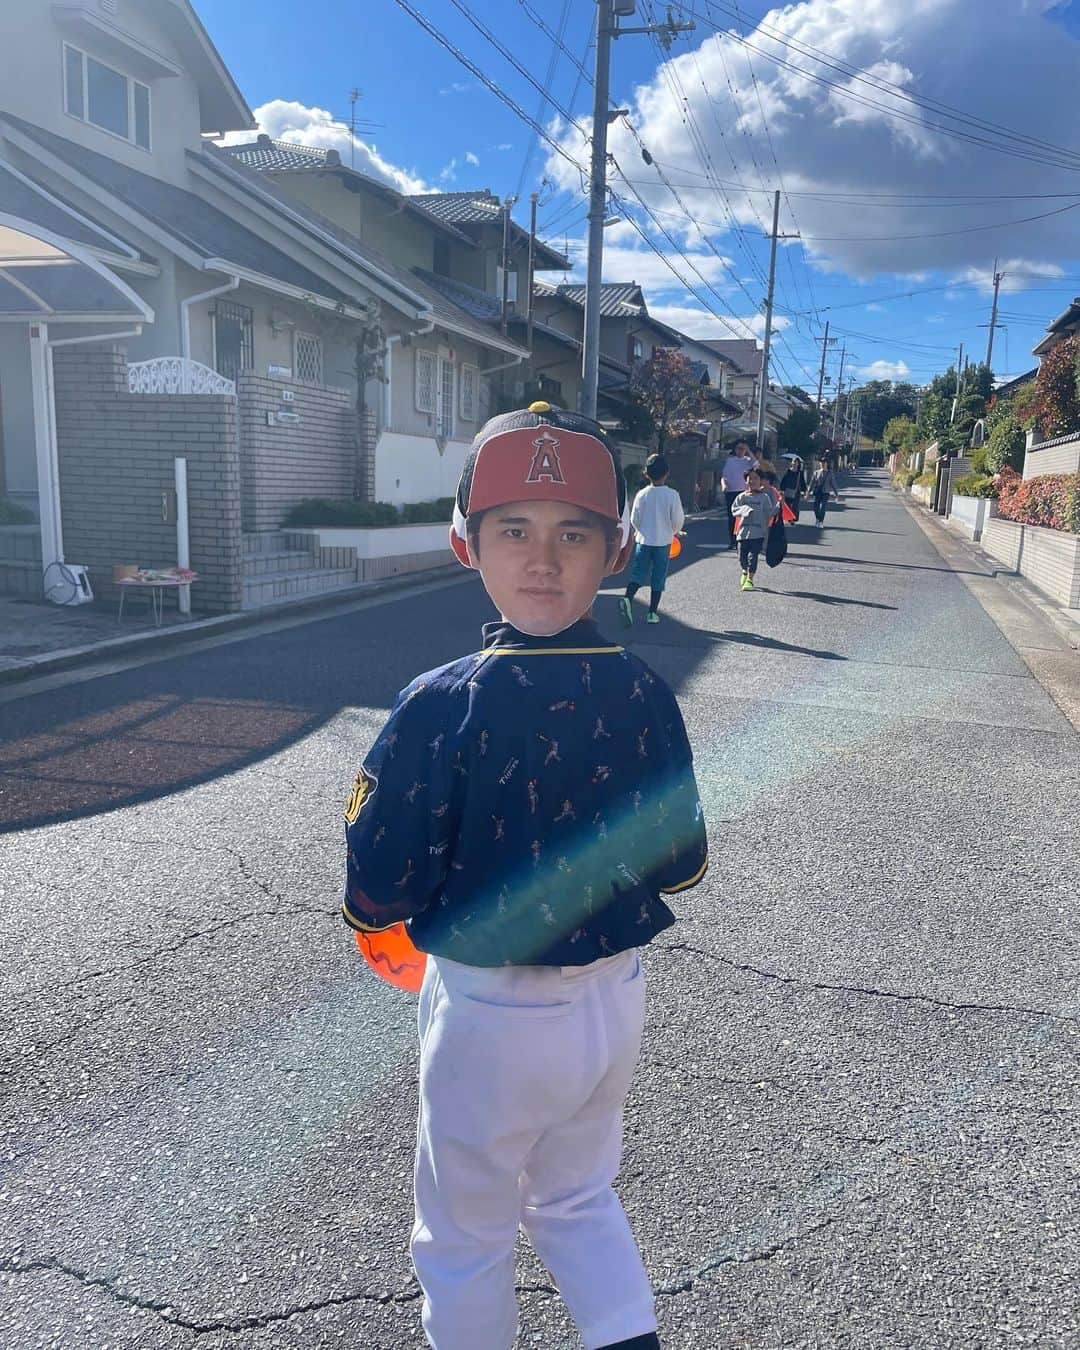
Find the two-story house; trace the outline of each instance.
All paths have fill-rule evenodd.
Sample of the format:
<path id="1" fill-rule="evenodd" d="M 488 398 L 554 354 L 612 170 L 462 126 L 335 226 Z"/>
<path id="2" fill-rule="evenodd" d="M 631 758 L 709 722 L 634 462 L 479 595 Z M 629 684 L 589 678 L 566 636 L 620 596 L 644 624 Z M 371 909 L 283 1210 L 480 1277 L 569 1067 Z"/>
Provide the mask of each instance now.
<path id="1" fill-rule="evenodd" d="M 373 251 L 407 271 L 413 285 L 430 300 L 449 341 L 421 335 L 406 345 L 392 336 L 388 345 L 387 378 L 379 408 L 376 454 L 376 497 L 391 502 L 414 500 L 420 495 L 448 495 L 454 488 L 469 441 L 490 412 L 503 406 L 505 389 L 527 384 L 528 328 L 517 282 L 528 270 L 530 238 L 489 191 L 409 195 L 344 164 L 336 151 L 306 147 L 261 136 L 252 141 L 224 147 L 230 157 L 358 239 L 370 256 Z M 566 270 L 568 260 L 536 239 L 532 243 L 533 271 Z M 507 279 L 505 308 L 503 302 L 503 272 Z"/>
<path id="2" fill-rule="evenodd" d="M 222 152 L 210 139 L 252 127 L 252 114 L 188 0 L 92 0 L 60 5 L 0 6 L 5 78 L 0 89 L 0 445 L 5 493 L 37 516 L 41 555 L 15 568 L 0 536 L 0 583 L 41 594 L 32 574 L 67 560 L 89 564 L 95 590 L 109 592 L 113 564 L 175 562 L 179 541 L 168 535 L 173 449 L 185 449 L 192 483 L 191 562 L 203 579 L 192 598 L 203 608 L 227 609 L 349 580 L 348 566 L 328 568 L 296 585 L 294 558 L 275 572 L 280 517 L 299 498 L 383 495 L 433 497 L 447 489 L 437 470 L 449 440 L 467 440 L 482 416 L 477 370 L 495 355 L 519 363 L 524 352 L 445 300 L 413 272 Z M 424 475 L 410 463 L 401 475 L 378 464 L 366 410 L 382 408 L 385 388 L 376 371 L 359 398 L 354 377 L 356 345 L 375 326 L 392 347 L 424 339 L 411 399 L 428 432 Z M 217 419 L 214 433 L 184 434 L 194 413 Z M 245 558 L 269 545 L 257 583 Z"/>

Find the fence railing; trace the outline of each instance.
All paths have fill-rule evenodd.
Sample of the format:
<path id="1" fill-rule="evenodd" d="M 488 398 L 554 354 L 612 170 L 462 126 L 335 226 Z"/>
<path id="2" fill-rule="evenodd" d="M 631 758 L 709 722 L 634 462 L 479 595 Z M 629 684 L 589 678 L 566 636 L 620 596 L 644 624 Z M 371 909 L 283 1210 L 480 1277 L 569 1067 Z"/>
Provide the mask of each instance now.
<path id="1" fill-rule="evenodd" d="M 161 357 L 128 365 L 128 391 L 133 394 L 164 395 L 194 394 L 236 396 L 236 387 L 234 382 L 222 376 L 216 371 L 196 361 L 180 357 Z"/>

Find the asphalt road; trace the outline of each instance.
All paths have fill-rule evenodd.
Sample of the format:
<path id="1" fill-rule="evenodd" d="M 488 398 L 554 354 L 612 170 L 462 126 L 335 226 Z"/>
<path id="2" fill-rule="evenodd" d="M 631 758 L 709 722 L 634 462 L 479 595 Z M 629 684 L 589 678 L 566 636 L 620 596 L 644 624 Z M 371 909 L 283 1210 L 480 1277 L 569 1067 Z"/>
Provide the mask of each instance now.
<path id="1" fill-rule="evenodd" d="M 680 923 L 646 953 L 651 1002 L 646 1046 L 629 1109 L 622 1191 L 655 1284 L 665 1347 L 1080 1347 L 1080 847 L 1076 733 L 962 579 L 948 568 L 879 474 L 862 473 L 822 532 L 797 526 L 789 562 L 744 596 L 717 521 L 694 521 L 658 627 L 635 626 L 628 641 L 677 688 L 694 744 L 714 853 L 706 883 L 680 900 Z M 489 605 L 473 579 L 92 677 L 79 671 L 0 703 L 0 989 L 0 1346 L 101 1350 L 420 1347 L 419 1305 L 407 1258 L 416 1063 L 412 1001 L 367 977 L 338 918 L 342 799 L 395 691 L 416 672 L 475 648 Z M 522 1345 L 558 1350 L 578 1344 L 543 1269 L 522 1253 Z M 615 633 L 614 599 L 599 600 L 600 621 Z"/>

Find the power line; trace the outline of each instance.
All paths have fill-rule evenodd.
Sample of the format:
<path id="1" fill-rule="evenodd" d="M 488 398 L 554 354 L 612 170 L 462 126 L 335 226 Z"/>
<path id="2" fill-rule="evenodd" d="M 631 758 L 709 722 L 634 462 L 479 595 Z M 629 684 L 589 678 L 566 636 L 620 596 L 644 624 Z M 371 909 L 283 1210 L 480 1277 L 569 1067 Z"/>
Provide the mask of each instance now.
<path id="1" fill-rule="evenodd" d="M 560 57 L 561 38 L 565 32 L 569 16 L 571 0 L 564 0 L 559 22 L 559 41 L 553 44 L 544 84 L 544 91 L 550 91 L 554 80 Z M 520 199 L 524 189 L 525 182 L 537 143 L 537 138 L 534 132 L 530 137 L 522 165 L 514 196 Z M 549 102 L 549 94 L 546 92 L 541 95 L 535 117 L 537 122 L 541 122 Z"/>
<path id="2" fill-rule="evenodd" d="M 684 5 L 687 12 L 700 19 L 715 31 L 744 46 L 777 65 L 793 71 L 803 79 L 810 79 L 835 91 L 840 97 L 924 130 L 934 130 L 952 138 L 988 148 L 998 153 L 1069 171 L 1080 171 L 1080 158 L 1073 152 L 1056 148 L 1052 156 L 1039 152 L 1025 152 L 1023 148 L 1011 149 L 999 140 L 993 140 L 941 124 L 915 117 L 854 93 L 849 86 L 837 82 L 755 45 L 717 22 L 711 15 L 704 15 Z M 778 44 L 802 55 L 810 55 L 821 64 L 839 71 L 847 77 L 877 88 L 887 82 L 871 80 L 854 68 L 846 70 L 832 61 L 802 49 L 793 41 L 777 35 L 770 34 Z M 922 111 L 928 110 L 910 96 L 894 93 L 892 97 L 915 104 Z M 966 116 L 947 113 L 956 120 L 965 120 Z M 1017 140 L 1031 139 L 1007 134 Z M 759 31 L 767 32 L 765 25 L 759 25 Z M 711 6 L 712 0 L 703 1 Z"/>

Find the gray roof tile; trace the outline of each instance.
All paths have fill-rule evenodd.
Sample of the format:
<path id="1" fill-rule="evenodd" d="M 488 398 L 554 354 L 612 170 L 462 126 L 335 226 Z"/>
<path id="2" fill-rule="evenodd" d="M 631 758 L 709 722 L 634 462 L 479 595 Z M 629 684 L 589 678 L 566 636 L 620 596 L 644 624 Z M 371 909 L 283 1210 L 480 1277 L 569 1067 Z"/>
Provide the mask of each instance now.
<path id="1" fill-rule="evenodd" d="M 54 190 L 45 188 L 27 175 L 21 177 L 8 166 L 0 164 L 0 202 L 5 212 L 37 225 L 65 239 L 117 256 L 152 261 L 148 256 L 112 230 L 98 224 L 85 210 L 70 203 Z"/>

